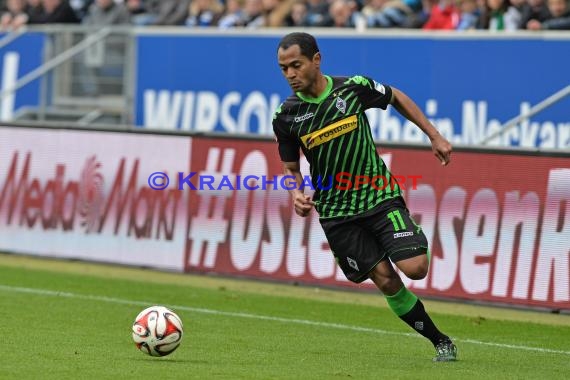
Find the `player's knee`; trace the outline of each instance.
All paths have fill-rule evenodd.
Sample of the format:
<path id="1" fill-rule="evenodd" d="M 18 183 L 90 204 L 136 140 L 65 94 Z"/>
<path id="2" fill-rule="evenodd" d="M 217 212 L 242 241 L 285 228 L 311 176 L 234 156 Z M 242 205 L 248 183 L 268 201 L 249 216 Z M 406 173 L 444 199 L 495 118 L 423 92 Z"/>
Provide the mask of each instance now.
<path id="1" fill-rule="evenodd" d="M 400 279 L 388 278 L 383 278 L 381 282 L 377 286 L 382 293 L 385 294 L 394 294 L 401 288 L 402 284 Z"/>
<path id="2" fill-rule="evenodd" d="M 377 272 L 372 272 L 370 275 L 371 280 L 372 280 L 380 291 L 385 294 L 393 294 L 398 291 L 401 287 L 401 279 L 397 276 L 392 276 L 381 274 Z"/>
<path id="3" fill-rule="evenodd" d="M 406 273 L 407 272 L 404 272 L 409 279 L 413 280 L 419 280 L 424 279 L 427 275 L 429 267 L 427 263 L 427 262 L 424 264 L 422 263 Z"/>
<path id="4" fill-rule="evenodd" d="M 400 261 L 396 263 L 398 267 L 409 279 L 414 280 L 420 280 L 426 277 L 428 273 L 429 269 L 429 262 L 427 257 L 428 256 L 424 254 Z"/>

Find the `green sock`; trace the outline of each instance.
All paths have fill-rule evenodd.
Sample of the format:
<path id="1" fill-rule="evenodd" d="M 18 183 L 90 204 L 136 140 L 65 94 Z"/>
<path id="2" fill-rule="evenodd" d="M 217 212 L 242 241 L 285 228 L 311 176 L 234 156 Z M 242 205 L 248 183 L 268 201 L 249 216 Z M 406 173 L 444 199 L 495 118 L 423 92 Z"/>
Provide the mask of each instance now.
<path id="1" fill-rule="evenodd" d="M 404 286 L 393 296 L 385 296 L 388 304 L 398 317 L 405 322 L 417 332 L 431 341 L 434 346 L 440 342 L 449 339 L 447 336 L 439 331 L 425 310 L 423 304 L 414 293 L 413 293 Z"/>
<path id="2" fill-rule="evenodd" d="M 418 299 L 416 295 L 409 291 L 404 285 L 397 293 L 391 296 L 385 296 L 387 302 L 390 307 L 399 317 L 409 312 L 413 307 Z"/>

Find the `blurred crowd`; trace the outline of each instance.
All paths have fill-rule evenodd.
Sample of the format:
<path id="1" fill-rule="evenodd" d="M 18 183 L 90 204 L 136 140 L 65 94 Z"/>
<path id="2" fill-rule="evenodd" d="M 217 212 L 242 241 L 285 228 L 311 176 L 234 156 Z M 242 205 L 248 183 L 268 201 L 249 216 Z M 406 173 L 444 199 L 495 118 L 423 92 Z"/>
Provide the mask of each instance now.
<path id="1" fill-rule="evenodd" d="M 434 30 L 482 30 L 505 31 L 528 30 L 570 30 L 570 9 L 569 0 L 4 0 L 0 2 L 1 12 L 1 28 L 6 32 L 28 24 L 72 23 L 90 25 L 163 25 L 192 27 L 237 28 L 287 27 L 327 27 L 364 29 L 385 28 L 400 28 Z"/>

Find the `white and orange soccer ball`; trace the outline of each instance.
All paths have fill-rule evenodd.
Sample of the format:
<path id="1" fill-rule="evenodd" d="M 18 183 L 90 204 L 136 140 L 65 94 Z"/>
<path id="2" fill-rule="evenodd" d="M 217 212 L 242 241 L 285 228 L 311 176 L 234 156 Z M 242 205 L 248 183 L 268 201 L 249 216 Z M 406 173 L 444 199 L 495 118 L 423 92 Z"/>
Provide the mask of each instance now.
<path id="1" fill-rule="evenodd" d="M 163 306 L 152 306 L 145 309 L 138 314 L 132 327 L 132 337 L 138 349 L 147 354 L 153 356 L 165 356 L 170 354 L 178 348 L 181 342 L 183 335 L 183 325 L 181 320 L 177 314 L 171 310 Z"/>

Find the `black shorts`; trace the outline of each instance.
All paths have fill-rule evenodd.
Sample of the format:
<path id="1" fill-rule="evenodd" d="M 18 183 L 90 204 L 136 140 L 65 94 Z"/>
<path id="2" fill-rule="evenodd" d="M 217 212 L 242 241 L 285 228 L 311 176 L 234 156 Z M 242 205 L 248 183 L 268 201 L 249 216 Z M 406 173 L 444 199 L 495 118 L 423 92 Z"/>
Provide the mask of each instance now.
<path id="1" fill-rule="evenodd" d="M 380 261 L 389 259 L 394 262 L 427 253 L 428 245 L 427 240 L 420 226 L 412 219 L 404 201 L 400 196 L 396 198 L 385 200 L 373 209 L 359 215 L 343 218 L 321 219 L 320 222 L 336 260 L 347 278 L 352 282 L 359 283 L 367 279 L 370 273 Z"/>

